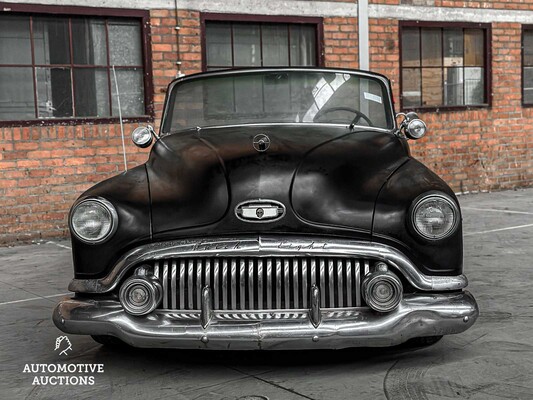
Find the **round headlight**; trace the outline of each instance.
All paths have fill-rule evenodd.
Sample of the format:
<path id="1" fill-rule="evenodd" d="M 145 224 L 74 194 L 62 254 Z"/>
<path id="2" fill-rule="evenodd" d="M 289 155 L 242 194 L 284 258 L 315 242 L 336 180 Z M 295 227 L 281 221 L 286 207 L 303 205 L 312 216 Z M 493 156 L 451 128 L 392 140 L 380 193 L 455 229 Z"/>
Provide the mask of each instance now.
<path id="1" fill-rule="evenodd" d="M 98 198 L 99 199 L 90 199 L 84 200 L 75 206 L 71 214 L 70 221 L 70 227 L 75 236 L 86 243 L 93 244 L 101 243 L 110 237 L 116 230 L 118 223 L 118 216 L 116 211 L 112 204 L 107 200 Z"/>
<path id="2" fill-rule="evenodd" d="M 419 235 L 426 239 L 433 240 L 439 240 L 447 237 L 454 233 L 458 226 L 459 222 L 459 210 L 454 201 L 442 195 L 429 195 L 419 200 L 413 208 L 412 215 L 412 223 L 415 230 Z"/>

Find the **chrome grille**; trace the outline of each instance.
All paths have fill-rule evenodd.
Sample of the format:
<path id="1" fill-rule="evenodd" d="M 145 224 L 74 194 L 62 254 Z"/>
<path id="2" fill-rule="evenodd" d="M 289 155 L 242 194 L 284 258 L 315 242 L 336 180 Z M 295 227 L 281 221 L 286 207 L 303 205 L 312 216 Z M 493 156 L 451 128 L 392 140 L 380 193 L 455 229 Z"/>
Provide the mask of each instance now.
<path id="1" fill-rule="evenodd" d="M 162 282 L 164 295 L 161 309 L 184 310 L 201 310 L 201 295 L 203 287 L 208 286 L 212 289 L 212 304 L 214 310 L 246 310 L 303 309 L 310 307 L 310 290 L 315 284 L 320 290 L 320 308 L 358 307 L 362 306 L 361 289 L 361 276 L 368 272 L 369 261 L 355 258 L 327 257 L 241 257 L 214 258 L 197 257 L 193 258 L 166 259 L 154 262 L 154 273 Z"/>

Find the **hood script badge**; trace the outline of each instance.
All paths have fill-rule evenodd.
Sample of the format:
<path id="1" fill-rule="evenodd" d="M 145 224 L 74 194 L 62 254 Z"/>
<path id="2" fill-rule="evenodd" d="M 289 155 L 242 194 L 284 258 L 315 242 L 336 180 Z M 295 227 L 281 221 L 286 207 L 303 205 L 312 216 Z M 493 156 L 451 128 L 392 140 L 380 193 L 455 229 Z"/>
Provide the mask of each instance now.
<path id="1" fill-rule="evenodd" d="M 262 199 L 258 199 L 256 200 L 250 200 L 239 203 L 235 209 L 235 214 L 238 219 L 247 222 L 261 223 L 272 222 L 281 219 L 285 214 L 285 206 L 280 202 L 274 200 Z"/>
<path id="2" fill-rule="evenodd" d="M 259 152 L 263 152 L 267 150 L 270 146 L 270 141 L 269 137 L 265 134 L 259 134 L 253 137 L 253 147 Z"/>

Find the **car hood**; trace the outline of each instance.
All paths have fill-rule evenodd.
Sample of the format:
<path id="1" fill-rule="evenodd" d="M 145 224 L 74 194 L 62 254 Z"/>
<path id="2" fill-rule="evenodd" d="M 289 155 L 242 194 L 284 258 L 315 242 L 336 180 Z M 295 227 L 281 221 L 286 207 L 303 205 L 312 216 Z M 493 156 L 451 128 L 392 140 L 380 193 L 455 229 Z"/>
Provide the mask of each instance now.
<path id="1" fill-rule="evenodd" d="M 147 166 L 152 207 L 152 229 L 154 237 L 179 237 L 181 231 L 183 235 L 219 234 L 269 231 L 290 232 L 319 231 L 335 228 L 352 230 L 364 233 L 370 233 L 375 200 L 384 182 L 396 169 L 408 159 L 408 153 L 402 140 L 390 133 L 370 130 L 357 130 L 352 132 L 345 126 L 320 125 L 306 127 L 299 125 L 218 127 L 168 135 L 154 145 Z M 241 221 L 235 216 L 234 209 L 240 202 L 257 199 L 275 200 L 285 205 L 287 214 L 278 221 L 260 224 Z M 253 140 L 257 134 L 266 134 L 270 139 L 270 146 L 264 153 L 254 149 Z"/>

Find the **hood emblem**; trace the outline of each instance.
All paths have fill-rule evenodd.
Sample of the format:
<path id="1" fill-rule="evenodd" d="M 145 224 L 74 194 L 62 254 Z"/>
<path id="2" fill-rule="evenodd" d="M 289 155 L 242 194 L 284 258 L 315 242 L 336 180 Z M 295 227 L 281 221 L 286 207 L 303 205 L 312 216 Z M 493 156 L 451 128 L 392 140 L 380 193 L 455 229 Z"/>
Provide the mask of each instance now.
<path id="1" fill-rule="evenodd" d="M 281 219 L 285 214 L 285 206 L 280 202 L 274 200 L 262 199 L 258 199 L 256 200 L 248 200 L 238 204 L 235 209 L 235 214 L 238 219 L 247 222 L 261 223 L 272 222 Z"/>
<path id="2" fill-rule="evenodd" d="M 267 150 L 270 146 L 270 141 L 269 137 L 265 134 L 259 134 L 253 137 L 253 147 L 259 152 L 263 152 Z"/>

